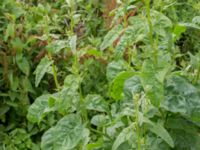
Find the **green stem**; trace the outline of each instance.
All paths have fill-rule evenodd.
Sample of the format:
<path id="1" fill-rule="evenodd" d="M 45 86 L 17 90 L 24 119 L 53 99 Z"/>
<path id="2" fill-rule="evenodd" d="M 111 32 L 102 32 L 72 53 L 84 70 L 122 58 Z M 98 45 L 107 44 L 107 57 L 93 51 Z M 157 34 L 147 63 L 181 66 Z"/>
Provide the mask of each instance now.
<path id="1" fill-rule="evenodd" d="M 56 68 L 54 63 L 52 63 L 52 68 L 54 80 L 56 87 L 57 90 L 60 90 L 60 86 L 58 81 Z M 53 60 L 51 54 L 52 53 L 48 53 L 48 56 L 50 60 Z"/>
<path id="2" fill-rule="evenodd" d="M 81 85 L 81 83 L 79 83 L 79 90 L 78 88 L 80 99 L 80 103 L 79 107 L 81 111 L 83 118 L 86 121 L 88 121 L 88 117 L 86 116 L 88 116 L 87 111 L 84 107 L 81 107 L 84 105 L 84 101 Z M 73 74 L 79 77 L 81 77 L 80 72 L 79 56 L 78 55 L 76 51 L 74 54 L 74 59 L 72 68 L 73 72 Z M 74 35 L 74 30 L 75 22 L 73 16 L 76 12 L 75 7 L 75 3 L 73 3 L 70 10 L 70 36 L 73 35 Z"/>
<path id="3" fill-rule="evenodd" d="M 141 130 L 140 132 L 139 118 L 139 96 L 140 95 L 136 94 L 133 99 L 135 103 L 136 115 L 136 127 L 137 141 L 137 150 L 141 150 L 141 132 L 140 134 Z"/>
<path id="4" fill-rule="evenodd" d="M 74 28 L 75 24 L 74 21 L 74 17 L 75 7 L 73 2 L 70 10 L 70 22 L 71 20 L 70 24 L 70 28 L 71 34 L 74 33 Z"/>
<path id="5" fill-rule="evenodd" d="M 149 38 L 151 46 L 153 49 L 153 53 L 154 63 L 157 64 L 157 57 L 158 53 L 157 55 L 158 52 L 156 46 L 154 45 L 153 36 L 153 27 L 151 18 L 150 5 L 150 0 L 145 0 L 146 10 L 147 15 L 147 19 L 149 27 Z"/>
<path id="6" fill-rule="evenodd" d="M 200 78 L 200 65 L 199 65 L 196 77 L 195 82 L 197 84 Z"/>
<path id="7" fill-rule="evenodd" d="M 57 77 L 57 73 L 54 63 L 52 65 L 53 74 L 56 87 L 59 91 L 60 87 Z"/>
<path id="8" fill-rule="evenodd" d="M 149 31 L 150 29 L 149 33 L 149 37 L 151 45 L 153 46 L 153 28 L 151 20 L 150 9 L 150 0 L 145 0 L 146 10 L 147 15 L 147 19 L 149 26 Z"/>
<path id="9" fill-rule="evenodd" d="M 89 128 L 90 130 L 96 133 L 104 136 L 108 138 L 108 139 L 112 141 L 113 139 L 106 134 L 102 132 L 97 130 L 90 127 Z"/>

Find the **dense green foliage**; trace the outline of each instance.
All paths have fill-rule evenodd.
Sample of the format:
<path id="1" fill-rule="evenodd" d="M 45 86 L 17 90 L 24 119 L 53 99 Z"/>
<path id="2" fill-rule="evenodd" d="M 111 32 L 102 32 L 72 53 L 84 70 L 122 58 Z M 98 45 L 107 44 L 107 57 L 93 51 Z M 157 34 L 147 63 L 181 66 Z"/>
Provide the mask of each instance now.
<path id="1" fill-rule="evenodd" d="M 119 0 L 116 8 L 110 12 L 110 28 L 105 24 L 105 15 L 106 3 L 100 0 L 0 0 L 0 150 L 122 150 L 200 150 L 200 2 L 196 0 Z"/>

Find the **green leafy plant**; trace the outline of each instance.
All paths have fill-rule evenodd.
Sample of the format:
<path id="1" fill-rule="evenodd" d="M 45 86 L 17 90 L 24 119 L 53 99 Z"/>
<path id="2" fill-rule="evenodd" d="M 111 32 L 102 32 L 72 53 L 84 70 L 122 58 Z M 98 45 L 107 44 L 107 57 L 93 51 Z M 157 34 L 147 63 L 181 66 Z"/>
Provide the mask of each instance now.
<path id="1" fill-rule="evenodd" d="M 200 9 L 198 0 L 169 0 L 165 1 L 157 0 L 153 1 L 147 0 L 128 0 L 110 1 L 112 8 L 102 1 L 98 0 L 73 0 L 23 1 L 8 0 L 0 2 L 0 137 L 0 150 L 63 150 L 140 150 L 200 150 L 200 144 L 200 89 L 200 68 L 199 35 L 200 31 L 199 16 Z M 106 17 L 105 9 L 113 9 Z M 109 26 L 104 26 L 107 22 L 106 18 L 111 18 Z"/>

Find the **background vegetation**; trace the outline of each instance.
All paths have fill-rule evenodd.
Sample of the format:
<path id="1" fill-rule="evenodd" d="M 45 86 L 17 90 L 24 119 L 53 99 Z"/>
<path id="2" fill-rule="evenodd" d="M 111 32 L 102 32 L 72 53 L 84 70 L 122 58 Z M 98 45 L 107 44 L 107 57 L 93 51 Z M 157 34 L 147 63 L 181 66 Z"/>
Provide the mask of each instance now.
<path id="1" fill-rule="evenodd" d="M 196 0 L 104 0 L 0 0 L 0 150 L 122 150 L 200 150 L 200 145 L 200 9 L 200 2 Z"/>

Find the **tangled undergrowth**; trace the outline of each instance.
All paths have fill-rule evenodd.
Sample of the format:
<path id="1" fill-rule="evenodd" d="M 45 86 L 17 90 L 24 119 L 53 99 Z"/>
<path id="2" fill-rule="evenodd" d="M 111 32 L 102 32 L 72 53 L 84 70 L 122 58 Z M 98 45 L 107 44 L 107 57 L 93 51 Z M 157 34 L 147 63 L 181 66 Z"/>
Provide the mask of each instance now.
<path id="1" fill-rule="evenodd" d="M 0 150 L 122 150 L 200 150 L 200 144 L 200 10 L 200 2 L 196 0 L 112 0 L 106 1 L 100 0 L 3 0 L 0 3 Z"/>

